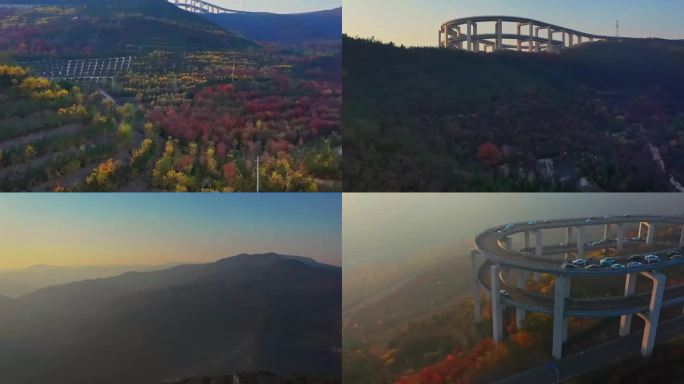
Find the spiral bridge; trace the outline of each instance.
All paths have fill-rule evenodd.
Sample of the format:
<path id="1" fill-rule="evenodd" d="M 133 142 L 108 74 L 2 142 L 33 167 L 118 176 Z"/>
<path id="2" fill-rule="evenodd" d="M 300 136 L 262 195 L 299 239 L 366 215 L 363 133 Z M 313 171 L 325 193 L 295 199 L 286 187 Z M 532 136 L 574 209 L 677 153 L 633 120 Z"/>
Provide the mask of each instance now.
<path id="1" fill-rule="evenodd" d="M 503 340 L 503 319 L 505 306 L 515 308 L 517 326 L 521 326 L 527 312 L 547 313 L 553 317 L 553 335 L 552 356 L 561 359 L 563 346 L 568 336 L 568 318 L 620 318 L 619 336 L 623 337 L 630 334 L 633 315 L 644 319 L 645 327 L 641 350 L 644 356 L 650 355 L 654 347 L 661 308 L 684 304 L 684 284 L 667 284 L 667 274 L 670 269 L 684 267 L 684 217 L 650 216 L 625 216 L 615 217 L 552 220 L 509 224 L 484 231 L 476 239 L 476 249 L 471 252 L 474 308 L 476 321 L 480 320 L 480 291 L 484 290 L 491 299 L 494 341 Z M 582 277 L 584 281 L 594 279 L 598 282 L 610 276 L 624 278 L 624 295 L 579 298 L 571 296 L 571 280 L 576 277 Z M 528 287 L 531 277 L 538 282 L 542 272 L 553 279 L 553 295 L 544 295 Z M 650 290 L 637 292 L 636 283 L 640 278 L 649 282 Z M 669 236 L 658 235 L 655 227 L 668 228 Z M 613 255 L 599 260 L 585 256 L 591 254 Z M 602 232 L 601 239 L 595 239 L 597 232 Z M 630 237 L 626 235 L 631 232 L 635 233 Z"/>
<path id="2" fill-rule="evenodd" d="M 588 43 L 613 39 L 614 37 L 591 34 L 528 18 L 507 16 L 477 16 L 451 20 L 443 23 L 439 31 L 439 47 L 466 50 L 472 52 L 491 52 L 509 50 L 524 52 L 557 52 L 563 49 L 574 47 Z"/>

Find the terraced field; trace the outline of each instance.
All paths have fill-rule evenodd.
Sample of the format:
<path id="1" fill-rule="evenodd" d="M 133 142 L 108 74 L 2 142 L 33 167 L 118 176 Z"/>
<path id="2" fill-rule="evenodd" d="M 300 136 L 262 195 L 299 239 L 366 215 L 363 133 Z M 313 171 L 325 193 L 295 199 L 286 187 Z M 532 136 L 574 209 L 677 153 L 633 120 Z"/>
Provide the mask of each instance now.
<path id="1" fill-rule="evenodd" d="M 136 111 L 132 105 L 117 106 L 99 92 L 87 94 L 75 86 L 63 85 L 41 78 L 30 76 L 23 68 L 14 66 L 0 66 L 0 178 L 0 191 L 22 191 L 107 190 L 120 189 L 123 182 L 135 179 L 136 175 L 132 167 L 133 151 L 144 139 L 135 122 Z M 121 172 L 126 168 L 130 168 L 131 172 Z M 115 179 L 125 174 L 126 178 Z"/>
<path id="2" fill-rule="evenodd" d="M 54 66 L 47 60 L 32 61 L 29 66 L 5 65 L 0 73 L 0 191 L 224 191 L 336 191 L 341 189 L 341 85 L 339 79 L 339 52 L 322 51 L 305 55 L 271 50 L 258 52 L 212 51 L 177 53 L 155 51 L 126 62 L 125 71 L 108 73 L 112 81 L 92 82 L 86 64 L 81 65 L 88 74 L 84 77 L 66 70 L 75 60 L 57 59 Z M 52 77 L 53 73 L 70 73 L 67 77 Z M 98 63 L 109 59 L 90 59 Z"/>

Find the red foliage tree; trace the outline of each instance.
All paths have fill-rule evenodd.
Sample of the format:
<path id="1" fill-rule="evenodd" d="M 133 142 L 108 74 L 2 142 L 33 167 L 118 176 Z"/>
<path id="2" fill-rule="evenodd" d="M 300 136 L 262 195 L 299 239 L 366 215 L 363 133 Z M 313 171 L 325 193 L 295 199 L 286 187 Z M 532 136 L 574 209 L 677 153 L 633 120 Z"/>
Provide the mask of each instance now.
<path id="1" fill-rule="evenodd" d="M 502 154 L 498 147 L 494 143 L 488 142 L 481 145 L 478 150 L 477 158 L 484 163 L 491 166 L 495 166 L 501 162 L 503 158 Z"/>
<path id="2" fill-rule="evenodd" d="M 223 176 L 226 181 L 229 182 L 233 181 L 236 178 L 237 174 L 237 168 L 234 162 L 231 162 L 224 164 L 222 171 L 223 171 Z"/>

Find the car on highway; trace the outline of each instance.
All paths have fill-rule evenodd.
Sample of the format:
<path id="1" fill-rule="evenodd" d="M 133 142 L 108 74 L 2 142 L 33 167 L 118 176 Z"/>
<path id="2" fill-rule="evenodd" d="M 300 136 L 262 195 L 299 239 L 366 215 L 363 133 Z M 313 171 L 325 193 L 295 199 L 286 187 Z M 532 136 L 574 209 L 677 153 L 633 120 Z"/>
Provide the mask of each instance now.
<path id="1" fill-rule="evenodd" d="M 508 291 L 504 290 L 500 290 L 499 293 L 501 296 L 510 297 L 511 297 L 510 293 Z"/>
<path id="2" fill-rule="evenodd" d="M 605 216 L 604 215 L 603 219 L 607 220 L 612 218 L 609 216 Z"/>
<path id="3" fill-rule="evenodd" d="M 613 258 L 604 258 L 600 260 L 600 266 L 603 267 L 609 267 L 617 263 L 617 260 Z"/>
<path id="4" fill-rule="evenodd" d="M 587 223 L 592 222 L 593 218 L 589 217 L 591 218 L 588 218 L 584 221 Z"/>
<path id="5" fill-rule="evenodd" d="M 594 269 L 601 269 L 601 266 L 596 264 L 590 264 L 592 265 L 588 265 L 584 268 L 587 270 Z"/>
<path id="6" fill-rule="evenodd" d="M 617 263 L 612 265 L 608 268 L 613 269 L 622 269 L 626 268 L 625 265 Z"/>
<path id="7" fill-rule="evenodd" d="M 637 262 L 642 260 L 642 256 L 640 255 L 633 255 L 628 258 L 629 261 L 633 262 Z"/>
<path id="8" fill-rule="evenodd" d="M 668 256 L 673 256 L 680 255 L 681 257 L 681 252 L 679 251 L 672 251 L 668 253 Z"/>
<path id="9" fill-rule="evenodd" d="M 630 240 L 634 241 L 638 241 L 642 239 L 638 236 L 634 236 L 636 237 L 632 237 Z"/>
<path id="10" fill-rule="evenodd" d="M 567 247 L 568 245 L 568 243 L 567 242 L 563 242 L 558 245 L 561 247 Z"/>
<path id="11" fill-rule="evenodd" d="M 625 214 L 627 215 L 623 215 L 623 218 L 630 218 L 633 216 L 629 214 Z"/>
<path id="12" fill-rule="evenodd" d="M 564 263 L 562 266 L 563 269 L 579 269 L 580 267 L 574 264 L 570 263 Z"/>
<path id="13" fill-rule="evenodd" d="M 669 255 L 669 259 L 672 260 L 679 260 L 683 258 L 684 258 L 682 255 L 678 254 L 670 256 Z"/>
<path id="14" fill-rule="evenodd" d="M 647 255 L 643 259 L 646 264 L 653 264 L 658 263 L 661 261 L 659 257 L 656 255 Z"/>
<path id="15" fill-rule="evenodd" d="M 572 264 L 576 266 L 581 267 L 586 266 L 587 262 L 585 259 L 577 259 L 573 261 L 572 260 Z"/>
<path id="16" fill-rule="evenodd" d="M 529 222 L 526 224 L 530 225 L 534 225 L 538 223 L 535 221 L 528 221 Z"/>
<path id="17" fill-rule="evenodd" d="M 635 268 L 643 266 L 643 264 L 641 262 L 637 261 L 633 261 L 626 264 L 627 269 L 628 268 Z"/>

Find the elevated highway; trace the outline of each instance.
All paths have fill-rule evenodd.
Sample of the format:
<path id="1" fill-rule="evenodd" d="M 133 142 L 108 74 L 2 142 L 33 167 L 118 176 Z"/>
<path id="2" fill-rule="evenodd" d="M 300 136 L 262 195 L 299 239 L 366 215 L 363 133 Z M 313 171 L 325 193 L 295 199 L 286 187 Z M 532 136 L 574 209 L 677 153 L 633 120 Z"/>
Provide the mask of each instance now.
<path id="1" fill-rule="evenodd" d="M 439 46 L 445 48 L 452 48 L 465 50 L 473 52 L 490 52 L 508 50 L 514 50 L 522 52 L 554 52 L 592 42 L 616 39 L 613 37 L 588 33 L 528 18 L 512 16 L 496 15 L 492 16 L 477 16 L 454 19 L 447 21 L 442 24 L 438 33 Z M 478 30 L 483 31 L 491 23 L 494 30 L 478 34 Z"/>
<path id="2" fill-rule="evenodd" d="M 238 10 L 226 8 L 203 0 L 167 0 L 180 8 L 190 12 L 204 14 L 209 13 L 213 14 L 236 13 L 246 13 L 246 12 Z"/>
<path id="3" fill-rule="evenodd" d="M 527 311 L 553 315 L 554 322 L 552 356 L 562 358 L 562 345 L 567 339 L 569 317 L 620 318 L 620 336 L 629 336 L 633 315 L 640 316 L 646 323 L 642 344 L 642 353 L 646 356 L 652 352 L 661 308 L 684 304 L 684 285 L 667 286 L 664 270 L 684 265 L 684 257 L 680 254 L 684 248 L 684 217 L 626 215 L 617 217 L 569 219 L 513 223 L 489 229 L 476 236 L 476 249 L 471 252 L 472 259 L 473 291 L 476 321 L 480 321 L 480 291 L 484 290 L 491 299 L 493 322 L 493 335 L 496 342 L 503 339 L 503 311 L 505 307 L 515 307 L 517 327 L 521 325 Z M 572 298 L 570 289 L 572 277 L 600 278 L 609 276 L 622 276 L 625 280 L 624 295 L 612 297 Z M 541 294 L 527 289 L 527 282 L 533 275 L 537 280 L 540 273 L 551 274 L 555 280 L 553 296 Z M 616 255 L 602 266 L 598 260 L 583 259 L 586 252 L 613 250 Z M 565 241 L 560 244 L 545 244 L 545 233 L 552 230 L 565 232 Z M 652 289 L 648 292 L 636 293 L 636 282 L 640 277 L 652 281 Z M 656 226 L 674 228 L 677 235 L 659 239 Z M 601 240 L 588 241 L 591 226 L 604 230 Z M 639 232 L 637 236 L 626 238 L 625 233 L 632 229 Z M 581 258 L 587 267 L 578 267 L 571 262 Z M 659 256 L 660 260 L 646 263 L 645 258 L 654 255 Z M 636 259 L 644 262 L 628 264 Z M 609 267 L 613 262 L 620 267 Z M 514 247 L 514 239 L 520 246 Z M 535 245 L 530 244 L 533 236 Z"/>

